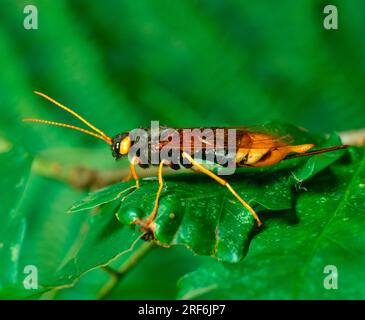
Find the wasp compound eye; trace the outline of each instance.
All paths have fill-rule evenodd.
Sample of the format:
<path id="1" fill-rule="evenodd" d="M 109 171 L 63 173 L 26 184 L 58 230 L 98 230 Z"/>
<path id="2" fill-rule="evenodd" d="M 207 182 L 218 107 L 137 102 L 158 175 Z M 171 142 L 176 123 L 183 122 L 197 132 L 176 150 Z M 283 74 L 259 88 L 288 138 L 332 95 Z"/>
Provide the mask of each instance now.
<path id="1" fill-rule="evenodd" d="M 131 140 L 129 136 L 126 136 L 120 143 L 119 148 L 119 152 L 121 155 L 125 155 L 128 154 L 129 150 L 131 146 Z"/>

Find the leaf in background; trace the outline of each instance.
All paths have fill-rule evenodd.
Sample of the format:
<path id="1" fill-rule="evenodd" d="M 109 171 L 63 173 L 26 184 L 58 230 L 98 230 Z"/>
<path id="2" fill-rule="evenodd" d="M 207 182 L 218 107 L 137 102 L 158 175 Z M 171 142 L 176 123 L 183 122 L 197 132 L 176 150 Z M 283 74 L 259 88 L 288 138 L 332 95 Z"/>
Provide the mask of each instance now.
<path id="1" fill-rule="evenodd" d="M 175 299 L 177 292 L 176 282 L 181 276 L 198 268 L 205 261 L 210 258 L 197 256 L 181 247 L 177 246 L 169 249 L 158 247 L 154 247 L 132 268 L 125 273 L 115 288 L 103 299 Z M 97 299 L 110 278 L 110 275 L 104 270 L 100 269 L 96 269 L 84 275 L 74 287 L 60 290 L 54 293 L 48 298 L 65 299 Z M 116 270 L 120 266 L 126 261 L 134 250 L 130 253 L 127 253 L 111 263 L 110 266 Z"/>
<path id="2" fill-rule="evenodd" d="M 10 297 L 17 298 L 34 297 L 42 292 L 41 283 L 54 275 L 55 271 L 69 249 L 73 242 L 75 237 L 79 232 L 80 226 L 85 217 L 76 215 L 72 216 L 64 214 L 69 205 L 67 201 L 73 202 L 80 197 L 80 192 L 74 190 L 70 187 L 60 182 L 48 179 L 31 174 L 27 187 L 17 212 L 23 216 L 26 222 L 26 226 L 23 243 L 20 253 L 16 280 L 12 286 L 3 291 L 3 295 L 8 298 Z M 27 274 L 23 273 L 25 266 L 33 266 L 37 268 L 39 286 L 37 290 L 26 290 L 23 285 L 23 281 Z"/>
<path id="3" fill-rule="evenodd" d="M 95 213 L 69 215 L 65 214 L 67 207 L 81 195 L 68 186 L 56 181 L 34 176 L 30 179 L 28 191 L 20 207 L 20 212 L 25 213 L 28 225 L 25 235 L 24 245 L 21 252 L 19 265 L 17 268 L 18 276 L 14 285 L 7 287 L 0 293 L 1 297 L 10 298 L 35 298 L 44 293 L 55 288 L 68 287 L 74 285 L 80 276 L 91 270 L 107 264 L 113 259 L 132 248 L 132 244 L 138 237 L 138 233 L 128 226 L 121 226 L 114 214 L 116 207 L 104 206 Z M 23 269 L 27 264 L 37 267 L 39 286 L 38 290 L 25 290 L 22 284 L 24 278 Z M 46 199 L 40 190 L 48 189 Z"/>
<path id="4" fill-rule="evenodd" d="M 107 298 L 110 299 L 175 299 L 178 289 L 176 285 L 178 279 L 184 274 L 198 268 L 202 263 L 210 258 L 196 255 L 182 247 L 176 246 L 169 249 L 158 247 L 153 248 L 138 264 L 125 275 L 118 285 Z"/>
<path id="5" fill-rule="evenodd" d="M 0 141 L 3 145 L 7 144 L 9 150 L 0 153 L 0 201 L 1 205 L 0 216 L 0 268 L 1 272 L 0 277 L 0 291 L 6 287 L 16 282 L 18 274 L 19 260 L 20 253 L 23 243 L 26 225 L 26 221 L 24 216 L 18 212 L 19 204 L 23 194 L 29 174 L 32 159 L 28 153 L 19 145 L 15 148 L 11 143 L 1 139 Z"/>
<path id="6" fill-rule="evenodd" d="M 87 272 L 102 266 L 106 266 L 114 259 L 119 256 L 132 250 L 134 245 L 138 239 L 139 235 L 137 231 L 133 230 L 130 226 L 121 226 L 115 218 L 115 212 L 120 204 L 114 202 L 101 207 L 95 214 L 91 214 L 84 225 L 81 226 L 80 233 L 68 255 L 65 258 L 59 269 L 55 274 L 53 278 L 48 279 L 47 283 L 43 282 L 42 285 L 46 287 L 53 287 L 71 285 L 81 276 Z"/>
<path id="7" fill-rule="evenodd" d="M 101 189 L 89 194 L 87 197 L 77 202 L 70 208 L 69 212 L 73 213 L 76 212 L 94 208 L 103 204 L 111 202 L 118 199 L 122 196 L 126 196 L 135 189 L 135 181 L 124 182 L 115 184 Z"/>
<path id="8" fill-rule="evenodd" d="M 183 277 L 179 283 L 180 289 L 179 298 L 260 299 L 365 299 L 365 283 L 358 280 L 363 278 L 363 268 L 365 264 L 365 204 L 363 200 L 365 196 L 365 149 L 360 150 L 352 149 L 351 159 L 345 158 L 317 176 L 316 180 L 306 183 L 307 192 L 301 194 L 296 205 L 299 223 L 290 226 L 282 220 L 273 218 L 267 221 L 267 228 L 253 239 L 247 256 L 243 261 L 236 265 L 211 263 Z M 327 290 L 324 286 L 325 273 L 324 268 L 328 265 L 335 265 L 338 271 L 338 290 Z"/>

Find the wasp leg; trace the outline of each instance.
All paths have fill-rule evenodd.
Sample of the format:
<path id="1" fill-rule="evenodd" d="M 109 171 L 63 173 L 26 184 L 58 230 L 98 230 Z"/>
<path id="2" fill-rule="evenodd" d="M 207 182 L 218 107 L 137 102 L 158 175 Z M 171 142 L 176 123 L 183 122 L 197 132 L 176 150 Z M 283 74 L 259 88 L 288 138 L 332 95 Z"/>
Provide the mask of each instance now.
<path id="1" fill-rule="evenodd" d="M 132 162 L 130 165 L 130 171 L 136 183 L 136 188 L 139 188 L 139 178 L 137 174 L 135 166 L 135 162 Z"/>
<path id="2" fill-rule="evenodd" d="M 130 170 L 128 176 L 121 181 L 130 181 L 132 176 L 136 183 L 135 187 L 138 188 L 139 188 L 139 178 L 136 171 L 135 165 L 137 164 L 138 160 L 135 156 L 131 161 L 130 164 Z"/>
<path id="3" fill-rule="evenodd" d="M 165 160 L 162 160 L 159 165 L 158 171 L 158 175 L 159 189 L 158 189 L 153 210 L 148 218 L 146 222 L 146 226 L 149 226 L 154 219 L 157 213 L 159 204 L 159 200 L 163 187 L 163 177 L 162 179 L 163 165 L 167 163 L 166 162 Z"/>
<path id="4" fill-rule="evenodd" d="M 257 214 L 249 204 L 245 202 L 229 184 L 227 181 L 221 178 L 203 166 L 193 159 L 190 155 L 183 151 L 182 156 L 188 160 L 197 168 L 203 173 L 207 174 L 209 176 L 222 185 L 226 187 L 249 212 L 250 212 L 257 222 L 259 227 L 262 224 Z"/>

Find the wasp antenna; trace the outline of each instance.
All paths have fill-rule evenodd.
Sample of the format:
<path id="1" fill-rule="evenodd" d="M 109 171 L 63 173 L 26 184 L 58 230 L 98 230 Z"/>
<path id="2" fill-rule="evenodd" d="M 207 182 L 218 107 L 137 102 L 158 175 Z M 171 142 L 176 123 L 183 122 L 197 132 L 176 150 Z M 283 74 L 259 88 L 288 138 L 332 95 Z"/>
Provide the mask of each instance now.
<path id="1" fill-rule="evenodd" d="M 63 123 L 60 123 L 52 121 L 39 119 L 29 118 L 27 118 L 22 120 L 24 122 L 33 122 L 51 125 L 68 128 L 74 130 L 82 132 L 89 135 L 93 136 L 102 140 L 109 144 L 112 144 L 112 140 L 110 137 L 101 135 L 79 127 Z"/>
<path id="2" fill-rule="evenodd" d="M 89 127 L 98 133 L 102 136 L 109 140 L 111 140 L 111 138 L 102 131 L 93 125 L 77 113 L 71 109 L 58 102 L 52 98 L 45 94 L 37 91 L 34 91 L 34 93 L 44 98 L 49 101 L 68 112 L 79 119 Z"/>

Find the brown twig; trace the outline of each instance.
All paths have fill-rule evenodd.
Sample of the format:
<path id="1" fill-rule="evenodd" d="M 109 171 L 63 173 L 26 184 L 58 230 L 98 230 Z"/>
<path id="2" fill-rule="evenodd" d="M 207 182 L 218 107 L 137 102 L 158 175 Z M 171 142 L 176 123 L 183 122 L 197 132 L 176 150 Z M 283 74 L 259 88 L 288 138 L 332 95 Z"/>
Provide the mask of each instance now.
<path id="1" fill-rule="evenodd" d="M 98 189 L 105 186 L 122 181 L 122 179 L 128 176 L 129 172 L 129 168 L 115 169 L 103 170 L 90 168 L 79 166 L 67 166 L 63 165 L 59 162 L 46 160 L 45 159 L 37 158 L 33 164 L 33 171 L 39 175 L 65 182 L 66 183 L 77 189 L 86 190 L 90 190 Z M 137 172 L 140 178 L 152 176 L 156 174 L 156 169 L 152 167 Z M 164 174 L 177 173 L 169 168 L 164 168 Z"/>

